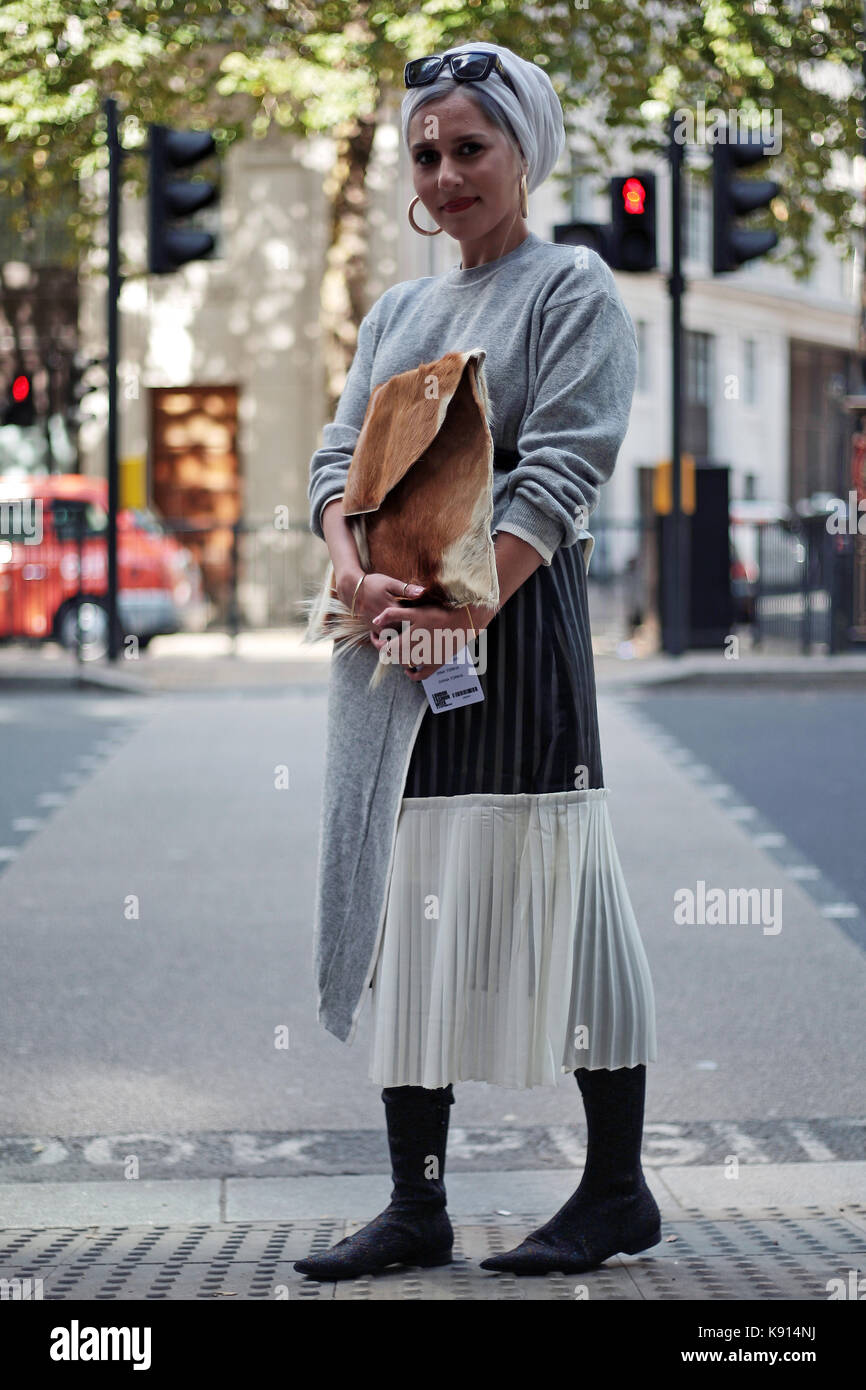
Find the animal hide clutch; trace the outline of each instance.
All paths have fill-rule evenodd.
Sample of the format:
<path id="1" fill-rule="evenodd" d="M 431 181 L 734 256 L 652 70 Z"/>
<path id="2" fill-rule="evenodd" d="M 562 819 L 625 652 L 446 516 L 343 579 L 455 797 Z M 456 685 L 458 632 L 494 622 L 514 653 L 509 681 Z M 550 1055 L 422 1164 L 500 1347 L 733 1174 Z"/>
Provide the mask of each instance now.
<path id="1" fill-rule="evenodd" d="M 355 540 L 362 567 L 368 573 L 383 573 L 424 587 L 422 596 L 402 603 L 407 607 L 435 602 L 452 608 L 468 603 L 495 608 L 499 601 L 499 585 L 491 529 L 493 513 L 493 442 L 488 423 L 490 404 L 483 372 L 484 348 L 449 353 L 438 360 L 396 375 L 373 389 L 348 471 L 342 507 Z M 304 642 L 335 638 L 335 652 L 369 641 L 370 627 L 364 616 L 353 617 L 336 592 L 333 566 L 330 562 L 318 597 L 303 602 L 309 613 Z M 390 663 L 380 661 L 369 686 L 377 686 Z"/>

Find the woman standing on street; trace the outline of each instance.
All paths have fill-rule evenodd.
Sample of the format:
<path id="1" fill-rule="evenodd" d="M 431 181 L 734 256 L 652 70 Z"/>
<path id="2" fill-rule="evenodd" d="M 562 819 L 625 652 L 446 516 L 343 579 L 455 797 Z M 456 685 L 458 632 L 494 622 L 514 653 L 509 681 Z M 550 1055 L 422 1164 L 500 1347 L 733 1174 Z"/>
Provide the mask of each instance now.
<path id="1" fill-rule="evenodd" d="M 369 986 L 374 1016 L 369 1078 L 382 1087 L 394 1183 L 390 1205 L 359 1232 L 294 1267 L 319 1280 L 353 1277 L 397 1263 L 427 1266 L 448 1263 L 453 1243 L 443 1178 L 453 1082 L 472 1079 L 517 1088 L 556 1084 L 562 1072 L 574 1072 L 585 1108 L 589 1147 L 580 1186 L 564 1206 L 516 1249 L 481 1262 L 483 1268 L 528 1273 L 587 1270 L 620 1251 L 636 1253 L 660 1241 L 660 1216 L 640 1163 L 647 1062 L 656 1060 L 654 996 L 649 968 L 613 839 L 600 752 L 586 579 L 593 540 L 585 528 L 626 432 L 636 376 L 636 335 L 609 268 L 594 252 L 550 244 L 527 229 L 528 197 L 551 173 L 565 145 L 561 103 L 542 69 L 500 46 L 478 42 L 408 63 L 401 125 L 413 168 L 412 227 L 428 236 L 443 230 L 461 244 L 460 268 L 391 286 L 365 316 L 344 393 L 310 468 L 311 529 L 328 544 L 339 594 L 370 624 L 370 642 L 332 655 L 316 913 L 319 1018 L 335 1036 L 350 1042 Z M 493 522 L 500 608 L 402 607 L 412 577 L 364 573 L 351 531 L 338 505 L 372 389 L 394 375 L 472 348 L 483 347 L 494 452 Z M 459 628 L 468 643 L 478 631 L 482 700 L 433 714 L 421 684 L 437 667 L 399 667 L 373 692 L 367 686 L 386 640 L 408 618 L 410 635 Z M 414 215 L 419 202 L 436 225 L 425 231 Z"/>

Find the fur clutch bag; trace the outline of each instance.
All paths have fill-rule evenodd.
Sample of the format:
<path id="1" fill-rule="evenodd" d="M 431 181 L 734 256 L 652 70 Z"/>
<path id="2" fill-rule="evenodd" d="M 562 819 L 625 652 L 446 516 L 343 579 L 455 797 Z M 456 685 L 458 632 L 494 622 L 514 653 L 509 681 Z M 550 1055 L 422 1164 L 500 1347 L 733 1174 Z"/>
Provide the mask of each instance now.
<path id="1" fill-rule="evenodd" d="M 373 389 L 347 474 L 342 509 L 355 540 L 362 568 L 368 573 L 383 573 L 423 587 L 424 593 L 404 606 L 436 602 L 452 608 L 468 603 L 494 608 L 499 603 L 499 586 L 491 529 L 493 513 L 493 443 L 488 421 L 490 406 L 483 369 L 486 350 L 478 348 L 464 352 L 451 352 L 436 361 L 396 375 Z M 317 597 L 303 602 L 309 613 L 304 642 L 335 639 L 338 651 L 369 641 L 370 625 L 364 616 L 354 616 L 338 596 L 331 562 Z M 382 679 L 389 663 L 380 662 L 370 684 L 372 688 Z"/>

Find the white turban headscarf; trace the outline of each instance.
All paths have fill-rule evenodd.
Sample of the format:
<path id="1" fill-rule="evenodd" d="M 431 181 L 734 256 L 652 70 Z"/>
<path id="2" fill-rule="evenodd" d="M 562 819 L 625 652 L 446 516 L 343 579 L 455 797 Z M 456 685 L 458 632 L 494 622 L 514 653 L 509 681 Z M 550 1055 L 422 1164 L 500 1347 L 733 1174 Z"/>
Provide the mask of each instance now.
<path id="1" fill-rule="evenodd" d="M 497 72 L 492 72 L 483 82 L 466 83 L 467 88 L 483 87 L 488 98 L 495 102 L 510 123 L 528 163 L 527 188 L 530 193 L 541 185 L 554 168 L 565 146 L 565 133 L 562 107 L 549 77 L 539 66 L 523 59 L 506 47 L 486 42 L 473 42 L 446 50 L 450 54 L 479 50 L 498 54 L 517 92 L 517 97 Z M 409 109 L 423 88 L 410 88 L 403 100 L 401 111 L 404 143 L 408 149 Z M 450 69 L 445 64 L 439 76 L 450 77 Z"/>

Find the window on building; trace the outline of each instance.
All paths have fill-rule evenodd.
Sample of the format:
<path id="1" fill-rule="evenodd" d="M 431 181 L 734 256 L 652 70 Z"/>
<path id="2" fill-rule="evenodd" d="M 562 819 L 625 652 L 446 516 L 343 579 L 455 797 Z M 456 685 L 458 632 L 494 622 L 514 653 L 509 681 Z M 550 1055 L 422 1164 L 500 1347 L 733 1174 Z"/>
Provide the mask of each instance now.
<path id="1" fill-rule="evenodd" d="M 58 541 L 76 540 L 80 534 L 84 538 L 104 535 L 108 527 L 108 513 L 97 503 L 73 499 L 53 499 L 52 510 L 55 531 Z"/>
<path id="2" fill-rule="evenodd" d="M 638 319 L 634 321 L 638 348 L 637 376 L 636 387 L 637 392 L 642 393 L 647 392 L 650 388 L 650 376 L 648 346 L 648 325 L 646 321 Z"/>
<path id="3" fill-rule="evenodd" d="M 757 404 L 757 361 L 756 342 L 751 339 L 745 339 L 743 343 L 743 388 L 742 399 L 744 404 L 750 406 Z"/>
<path id="4" fill-rule="evenodd" d="M 839 253 L 839 291 L 842 298 L 854 300 L 856 292 L 856 287 L 859 282 L 859 262 L 860 254 L 859 250 L 853 253 L 850 251 L 845 254 Z"/>
<path id="5" fill-rule="evenodd" d="M 32 189 L 18 194 L 5 193 L 0 213 L 0 264 L 10 261 L 23 261 L 32 267 L 64 266 L 77 269 L 80 252 L 71 227 L 70 219 L 78 210 L 78 185 L 70 176 L 56 187 L 50 199 L 37 203 Z M 0 157 L 0 181 L 15 184 L 16 170 L 12 162 Z"/>
<path id="6" fill-rule="evenodd" d="M 710 186 L 687 172 L 683 176 L 684 204 L 684 213 L 682 231 L 684 258 L 710 265 L 712 257 L 712 195 Z"/>
<path id="7" fill-rule="evenodd" d="M 684 377 L 683 382 L 683 450 L 694 455 L 696 459 L 710 456 L 712 444 L 713 364 L 713 335 L 685 330 L 683 334 Z"/>
<path id="8" fill-rule="evenodd" d="M 595 221 L 596 199 L 600 187 L 598 175 L 581 172 L 576 155 L 572 168 L 570 187 L 570 217 L 572 221 Z"/>
<path id="9" fill-rule="evenodd" d="M 843 497 L 849 485 L 850 452 L 849 447 L 851 424 L 841 398 L 860 379 L 856 353 L 826 345 L 794 340 L 790 345 L 790 402 L 789 411 L 790 471 L 790 500 L 795 502 L 816 492 L 828 491 Z"/>

